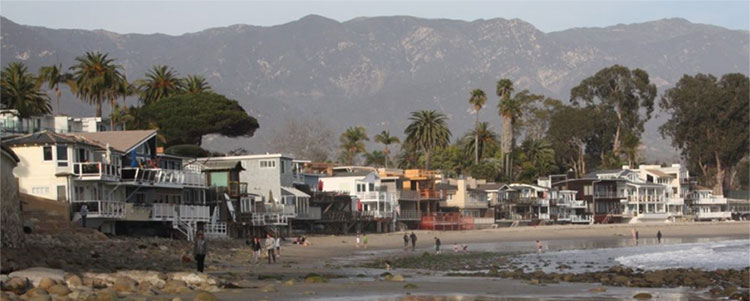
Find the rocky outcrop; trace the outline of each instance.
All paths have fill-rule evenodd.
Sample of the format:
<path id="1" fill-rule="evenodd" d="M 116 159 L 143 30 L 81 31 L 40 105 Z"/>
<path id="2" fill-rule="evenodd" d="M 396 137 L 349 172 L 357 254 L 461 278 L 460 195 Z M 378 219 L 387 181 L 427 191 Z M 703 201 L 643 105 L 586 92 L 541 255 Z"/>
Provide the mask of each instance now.
<path id="1" fill-rule="evenodd" d="M 13 174 L 13 170 L 17 164 L 18 158 L 13 151 L 6 147 L 2 147 L 0 158 L 0 166 L 2 166 L 0 173 L 0 187 L 3 187 L 0 191 L 0 230 L 0 247 L 5 248 L 21 248 L 25 246 L 23 231 L 23 222 L 21 216 L 21 205 L 19 197 L 19 193 L 16 179 Z"/>

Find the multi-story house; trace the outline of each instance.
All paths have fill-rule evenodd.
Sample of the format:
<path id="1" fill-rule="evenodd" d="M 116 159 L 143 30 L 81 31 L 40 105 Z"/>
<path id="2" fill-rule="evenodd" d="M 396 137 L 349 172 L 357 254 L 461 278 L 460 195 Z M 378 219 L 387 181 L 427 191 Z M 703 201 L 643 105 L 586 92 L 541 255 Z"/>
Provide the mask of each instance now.
<path id="1" fill-rule="evenodd" d="M 693 216 L 695 220 L 703 221 L 708 220 L 722 220 L 731 218 L 731 213 L 728 208 L 728 204 L 727 199 L 722 196 L 714 196 L 711 189 L 704 187 L 698 186 L 689 194 L 688 201 L 690 208 L 690 212 Z"/>
<path id="2" fill-rule="evenodd" d="M 565 181 L 568 179 L 566 175 L 550 175 L 550 176 L 539 178 L 537 182 L 539 186 L 549 188 L 549 201 L 550 219 L 558 223 L 587 224 L 593 221 L 591 214 L 588 213 L 588 205 L 586 199 L 579 196 L 578 191 L 572 190 L 561 189 L 557 187 L 553 188 L 552 183 L 556 183 L 561 181 Z"/>
<path id="3" fill-rule="evenodd" d="M 3 141 L 5 145 L 11 146 L 22 159 L 16 171 L 21 192 L 40 197 L 69 203 L 73 212 L 77 212 L 85 204 L 89 210 L 87 226 L 98 228 L 104 232 L 114 233 L 131 232 L 142 230 L 168 232 L 176 229 L 191 240 L 199 224 L 209 222 L 209 210 L 205 203 L 206 182 L 202 174 L 182 169 L 182 164 L 166 164 L 173 168 L 160 168 L 160 155 L 156 151 L 156 131 L 131 131 L 61 134 L 50 131 L 43 131 Z M 177 161 L 176 157 L 165 157 L 165 161 Z"/>
<path id="4" fill-rule="evenodd" d="M 388 191 L 387 186 L 381 186 L 381 179 L 377 169 L 366 167 L 339 167 L 333 168 L 333 175 L 326 177 L 321 177 L 323 191 L 348 193 L 357 204 L 351 208 L 357 208 L 358 212 L 363 215 L 372 217 L 376 223 L 376 231 L 378 232 L 395 230 L 395 223 L 397 218 L 398 206 L 398 193 L 394 191 Z"/>
<path id="5" fill-rule="evenodd" d="M 520 220 L 529 221 L 540 220 L 545 221 L 550 219 L 549 188 L 530 184 L 525 184 L 516 183 L 512 184 L 506 184 L 499 189 L 498 194 L 499 199 L 497 209 L 496 218 L 502 220 Z"/>
<path id="6" fill-rule="evenodd" d="M 111 130 L 109 119 L 98 117 L 73 117 L 61 115 L 47 115 L 35 116 L 28 118 L 23 118 L 19 117 L 17 110 L 9 109 L 0 110 L 0 136 L 24 135 L 42 131 L 49 131 L 59 133 L 96 132 Z M 116 125 L 116 130 L 120 129 Z"/>
<path id="7" fill-rule="evenodd" d="M 199 158 L 198 161 L 239 161 L 243 170 L 239 172 L 238 183 L 247 183 L 247 194 L 253 196 L 255 206 L 253 206 L 253 217 L 257 226 L 289 226 L 289 219 L 303 219 L 310 218 L 309 212 L 310 208 L 309 203 L 310 195 L 296 188 L 295 183 L 300 184 L 300 178 L 294 169 L 293 158 L 280 154 L 262 154 L 260 155 L 248 155 L 206 158 Z M 276 231 L 274 227 L 268 227 L 272 231 Z"/>
<path id="8" fill-rule="evenodd" d="M 689 173 L 686 168 L 680 164 L 673 164 L 665 167 L 658 165 L 646 165 L 644 164 L 633 170 L 639 173 L 640 181 L 650 183 L 662 184 L 666 186 L 666 201 L 667 211 L 671 217 L 681 217 L 686 209 L 685 202 L 690 193 L 690 186 Z M 623 166 L 623 169 L 629 169 L 629 166 Z"/>
<path id="9" fill-rule="evenodd" d="M 462 177 L 457 179 L 450 178 L 443 181 L 448 183 L 440 183 L 435 186 L 440 190 L 444 198 L 441 202 L 441 210 L 458 212 L 462 217 L 471 217 L 471 219 L 464 219 L 464 223 L 471 222 L 474 228 L 490 227 L 494 222 L 494 210 L 490 210 L 490 199 L 493 195 L 497 197 L 497 189 L 488 193 L 487 189 L 489 188 L 485 180 L 480 180 L 469 177 L 465 178 Z M 484 188 L 480 189 L 483 184 Z"/>
<path id="10" fill-rule="evenodd" d="M 411 228 L 415 228 L 419 226 L 424 216 L 429 216 L 433 215 L 439 211 L 439 202 L 443 199 L 440 190 L 436 189 L 436 184 L 442 180 L 442 174 L 438 171 L 432 171 L 417 169 L 407 169 L 403 171 L 401 182 L 401 190 L 399 198 L 400 212 L 399 221 L 406 223 Z"/>

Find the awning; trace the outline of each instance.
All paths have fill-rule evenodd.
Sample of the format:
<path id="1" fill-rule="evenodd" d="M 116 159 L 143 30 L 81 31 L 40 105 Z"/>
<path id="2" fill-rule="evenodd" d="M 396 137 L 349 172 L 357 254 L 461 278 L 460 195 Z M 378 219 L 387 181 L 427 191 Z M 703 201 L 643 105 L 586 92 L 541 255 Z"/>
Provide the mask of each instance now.
<path id="1" fill-rule="evenodd" d="M 295 188 L 291 187 L 286 187 L 282 186 L 281 189 L 289 194 L 299 197 L 309 198 L 311 197 L 307 194 Z"/>

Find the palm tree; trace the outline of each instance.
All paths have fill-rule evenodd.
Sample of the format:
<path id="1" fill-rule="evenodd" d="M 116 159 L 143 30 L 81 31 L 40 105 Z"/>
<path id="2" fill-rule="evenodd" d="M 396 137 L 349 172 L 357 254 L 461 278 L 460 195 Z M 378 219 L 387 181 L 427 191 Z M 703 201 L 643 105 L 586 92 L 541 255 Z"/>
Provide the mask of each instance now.
<path id="1" fill-rule="evenodd" d="M 555 158 L 555 153 L 550 143 L 546 141 L 538 139 L 528 139 L 523 143 L 523 147 L 527 160 L 533 163 L 537 171 L 539 176 L 545 175 L 553 169 Z"/>
<path id="2" fill-rule="evenodd" d="M 141 91 L 141 101 L 147 105 L 156 101 L 162 98 L 168 97 L 180 93 L 183 89 L 183 82 L 172 68 L 165 65 L 153 66 L 152 70 L 146 73 L 146 79 L 140 82 L 139 88 Z"/>
<path id="3" fill-rule="evenodd" d="M 512 151 L 512 142 L 513 132 L 512 125 L 514 117 L 520 114 L 520 105 L 511 98 L 511 94 L 514 90 L 512 81 L 508 79 L 502 79 L 497 82 L 496 93 L 500 98 L 500 102 L 498 104 L 499 113 L 502 119 L 501 140 L 501 149 L 503 156 L 508 156 Z"/>
<path id="4" fill-rule="evenodd" d="M 28 118 L 32 116 L 47 114 L 52 113 L 52 108 L 50 104 L 49 96 L 41 92 L 37 83 L 37 79 L 31 74 L 23 63 L 17 62 L 9 64 L 0 74 L 0 98 L 3 108 L 18 110 L 19 117 L 24 118 Z"/>
<path id="5" fill-rule="evenodd" d="M 127 107 L 120 107 L 116 102 L 110 115 L 111 126 L 114 131 L 114 123 L 118 123 L 122 126 L 122 130 L 126 130 L 127 127 L 126 124 L 134 121 L 134 116 L 131 115 Z"/>
<path id="6" fill-rule="evenodd" d="M 364 153 L 365 159 L 365 165 L 370 166 L 378 167 L 383 166 L 387 159 L 387 155 L 383 152 L 376 150 L 373 151 L 369 153 Z"/>
<path id="7" fill-rule="evenodd" d="M 480 89 L 474 89 L 471 93 L 471 97 L 468 102 L 472 105 L 475 110 L 476 116 L 475 125 L 475 129 L 479 129 L 479 113 L 482 108 L 486 102 L 487 98 L 485 92 Z M 478 135 L 475 136 L 475 145 L 474 150 L 475 154 L 475 164 L 479 164 L 479 146 L 478 148 L 479 142 L 478 130 L 474 132 Z"/>
<path id="8" fill-rule="evenodd" d="M 189 75 L 183 79 L 183 85 L 186 93 L 196 94 L 197 93 L 211 92 L 212 89 L 208 83 L 205 78 L 199 75 Z"/>
<path id="9" fill-rule="evenodd" d="M 430 152 L 435 149 L 444 147 L 450 142 L 451 133 L 446 124 L 447 117 L 443 114 L 432 110 L 431 111 L 423 110 L 424 111 L 412 112 L 410 119 L 411 122 L 404 132 L 406 136 L 406 143 L 413 145 L 419 150 L 423 151 L 425 155 L 425 170 L 429 170 Z"/>
<path id="10" fill-rule="evenodd" d="M 353 165 L 354 160 L 357 154 L 366 152 L 365 145 L 364 141 L 369 141 L 369 137 L 368 139 L 365 128 L 360 126 L 348 128 L 344 133 L 342 133 L 339 140 L 341 144 L 341 158 L 345 163 L 349 165 Z"/>
<path id="11" fill-rule="evenodd" d="M 102 104 L 111 97 L 118 81 L 123 77 L 120 72 L 121 66 L 113 64 L 114 59 L 108 58 L 108 54 L 103 54 L 99 52 L 88 52 L 83 56 L 76 58 L 77 64 L 69 68 L 74 71 L 73 76 L 77 88 L 76 94 L 79 98 L 84 99 L 96 106 L 96 113 L 97 117 L 102 117 Z"/>
<path id="12" fill-rule="evenodd" d="M 39 81 L 48 83 L 48 89 L 53 90 L 55 94 L 56 98 L 56 104 L 57 112 L 60 113 L 60 104 L 61 92 L 59 88 L 59 84 L 63 83 L 67 83 L 72 80 L 73 76 L 69 73 L 63 72 L 62 65 L 54 65 L 50 66 L 45 66 L 40 68 L 39 73 Z"/>
<path id="13" fill-rule="evenodd" d="M 498 148 L 498 135 L 493 131 L 488 122 L 481 122 L 477 127 L 466 134 L 462 140 L 463 142 L 465 152 L 468 154 L 472 153 L 479 154 L 479 158 L 483 158 L 490 154 Z M 473 143 L 469 140 L 474 140 Z"/>
<path id="14" fill-rule="evenodd" d="M 390 135 L 389 131 L 383 130 L 382 132 L 374 137 L 375 142 L 381 143 L 385 146 L 384 150 L 385 158 L 385 168 L 388 168 L 388 159 L 390 155 L 390 151 L 388 147 L 391 143 L 392 144 L 400 143 L 400 139 L 398 137 Z"/>

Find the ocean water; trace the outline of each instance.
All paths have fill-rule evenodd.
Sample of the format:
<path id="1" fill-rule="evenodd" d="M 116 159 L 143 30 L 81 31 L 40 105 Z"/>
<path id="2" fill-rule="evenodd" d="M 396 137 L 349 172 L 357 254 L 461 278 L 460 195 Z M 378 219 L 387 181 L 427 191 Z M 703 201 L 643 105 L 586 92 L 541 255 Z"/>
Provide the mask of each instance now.
<path id="1" fill-rule="evenodd" d="M 521 266 L 527 271 L 542 270 L 546 272 L 591 272 L 605 270 L 616 265 L 622 265 L 635 269 L 652 270 L 676 268 L 697 268 L 706 270 L 725 269 L 742 269 L 750 266 L 750 239 L 736 239 L 735 240 L 709 241 L 685 243 L 661 244 L 633 245 L 627 247 L 572 250 L 550 251 L 539 254 L 527 254 L 518 256 L 513 260 L 514 264 Z M 561 268 L 562 264 L 567 267 Z"/>

